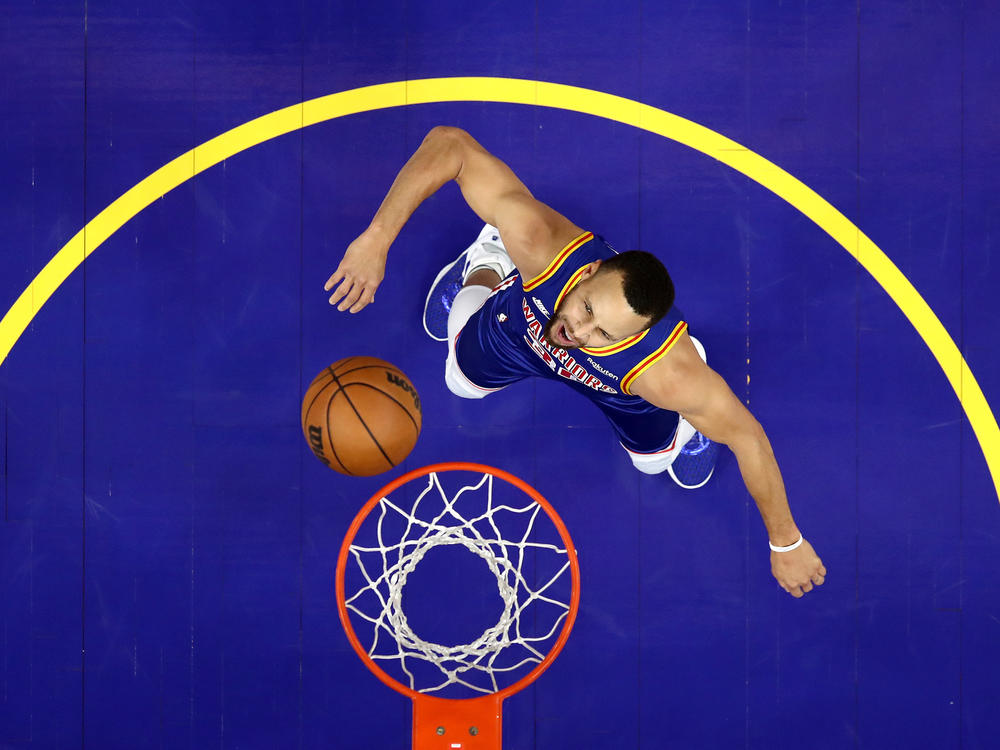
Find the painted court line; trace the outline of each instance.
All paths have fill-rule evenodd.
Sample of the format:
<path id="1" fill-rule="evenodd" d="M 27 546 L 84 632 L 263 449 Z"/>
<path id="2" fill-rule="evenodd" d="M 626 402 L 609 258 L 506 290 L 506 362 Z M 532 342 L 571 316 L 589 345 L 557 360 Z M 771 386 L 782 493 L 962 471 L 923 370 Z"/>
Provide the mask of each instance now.
<path id="1" fill-rule="evenodd" d="M 715 131 L 665 111 L 629 99 L 578 87 L 521 79 L 474 77 L 457 77 L 394 82 L 348 90 L 289 106 L 242 124 L 188 151 L 152 173 L 105 208 L 56 253 L 0 320 L 0 365 L 46 301 L 85 259 L 126 222 L 157 199 L 199 173 L 248 148 L 306 126 L 357 113 L 414 104 L 464 101 L 510 103 L 556 108 L 613 120 L 677 141 L 730 166 L 776 194 L 816 223 L 861 264 L 899 307 L 935 357 L 959 399 L 980 444 L 1000 500 L 1000 428 L 983 392 L 955 343 L 929 305 L 884 252 L 839 211 L 809 187 L 773 163 Z"/>

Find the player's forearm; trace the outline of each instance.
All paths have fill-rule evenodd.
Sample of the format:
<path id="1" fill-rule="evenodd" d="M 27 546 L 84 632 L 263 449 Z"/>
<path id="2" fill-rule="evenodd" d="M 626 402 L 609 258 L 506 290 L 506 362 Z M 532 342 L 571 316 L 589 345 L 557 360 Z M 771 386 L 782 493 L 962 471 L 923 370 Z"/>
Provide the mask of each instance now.
<path id="1" fill-rule="evenodd" d="M 456 139 L 451 137 L 449 128 L 438 127 L 432 130 L 396 176 L 386 196 L 371 222 L 367 231 L 387 248 L 394 241 L 400 230 L 420 204 L 447 182 L 455 178 L 461 169 L 462 162 Z"/>
<path id="2" fill-rule="evenodd" d="M 757 424 L 754 434 L 749 435 L 731 447 L 736 456 L 742 476 L 748 490 L 755 501 L 772 543 L 779 546 L 793 544 L 799 537 L 800 533 L 791 514 L 781 474 L 768 439 L 762 428 Z"/>

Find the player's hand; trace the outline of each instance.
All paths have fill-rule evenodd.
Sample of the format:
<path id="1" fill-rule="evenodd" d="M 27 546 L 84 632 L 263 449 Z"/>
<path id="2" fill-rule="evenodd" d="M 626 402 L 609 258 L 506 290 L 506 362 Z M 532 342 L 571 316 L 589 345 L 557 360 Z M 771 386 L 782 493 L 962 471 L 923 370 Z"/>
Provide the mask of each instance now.
<path id="1" fill-rule="evenodd" d="M 352 313 L 357 313 L 374 300 L 374 294 L 384 277 L 387 252 L 388 248 L 371 233 L 368 230 L 351 243 L 337 269 L 327 281 L 324 288 L 327 292 L 334 290 L 328 301 L 340 311 L 348 310 Z"/>
<path id="2" fill-rule="evenodd" d="M 818 586 L 824 583 L 827 571 L 822 562 L 808 541 L 804 540 L 797 549 L 786 552 L 771 552 L 771 561 L 772 573 L 782 588 L 796 598 L 801 598 L 804 594 L 813 590 L 814 586 Z"/>

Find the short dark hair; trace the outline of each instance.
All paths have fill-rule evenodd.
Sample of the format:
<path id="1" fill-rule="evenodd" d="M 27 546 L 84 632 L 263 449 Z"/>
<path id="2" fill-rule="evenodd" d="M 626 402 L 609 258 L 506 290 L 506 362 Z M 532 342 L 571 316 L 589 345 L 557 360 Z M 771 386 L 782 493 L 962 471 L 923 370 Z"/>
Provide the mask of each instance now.
<path id="1" fill-rule="evenodd" d="M 621 274 L 625 299 L 636 314 L 650 319 L 649 327 L 653 326 L 663 318 L 672 306 L 675 295 L 673 282 L 665 267 L 657 257 L 647 251 L 631 250 L 614 256 L 602 262 L 598 272 L 615 271 Z"/>

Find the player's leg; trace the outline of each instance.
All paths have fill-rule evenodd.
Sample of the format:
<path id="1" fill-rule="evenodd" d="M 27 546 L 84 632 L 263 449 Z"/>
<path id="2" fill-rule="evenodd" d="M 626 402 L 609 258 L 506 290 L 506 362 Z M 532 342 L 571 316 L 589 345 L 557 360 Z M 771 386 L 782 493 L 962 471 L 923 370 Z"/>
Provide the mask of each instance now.
<path id="1" fill-rule="evenodd" d="M 604 410 L 636 469 L 646 474 L 656 474 L 666 471 L 678 485 L 687 489 L 693 489 L 704 485 L 713 474 L 719 446 L 699 433 L 683 416 L 643 403 L 630 411 Z M 706 359 L 704 346 L 692 336 L 692 341 L 702 358 Z"/>
<path id="2" fill-rule="evenodd" d="M 424 326 L 428 334 L 437 340 L 448 340 L 445 379 L 449 390 L 460 397 L 478 399 L 499 389 L 480 387 L 468 377 L 457 362 L 456 341 L 471 317 L 478 311 L 500 281 L 514 269 L 514 265 L 506 251 L 495 227 L 486 224 L 476 240 L 451 263 L 443 268 L 434 281 L 425 303 Z M 489 370 L 492 352 L 475 350 L 466 354 L 482 369 Z M 469 349 L 470 343 L 466 340 L 464 348 Z"/>
<path id="3" fill-rule="evenodd" d="M 626 420 L 619 417 L 611 420 L 618 433 L 619 440 L 636 469 L 645 474 L 659 474 L 667 470 L 680 453 L 681 448 L 697 433 L 694 427 L 676 413 L 660 410 L 656 412 L 651 412 L 636 420 L 636 424 L 630 424 L 631 420 Z M 665 435 L 669 438 L 664 445 L 656 445 L 648 440 L 636 441 L 635 434 L 655 436 L 662 440 Z"/>
<path id="4" fill-rule="evenodd" d="M 458 289 L 451 303 L 448 312 L 446 324 L 447 328 L 447 339 L 453 342 L 455 337 L 464 326 L 473 313 L 477 311 L 488 297 L 496 285 L 500 283 L 501 277 L 490 268 L 481 267 L 470 272 L 464 280 L 462 287 Z"/>
<path id="5" fill-rule="evenodd" d="M 446 385 L 453 394 L 463 398 L 480 399 L 499 389 L 493 388 L 483 388 L 472 381 L 458 364 L 456 351 L 457 343 L 460 334 L 474 314 L 478 312 L 491 292 L 493 287 L 473 283 L 462 287 L 456 294 L 447 319 L 448 349 L 445 368 L 445 377 Z M 491 271 L 481 271 L 482 274 L 489 274 L 495 278 L 499 278 Z M 482 361 L 481 353 L 476 359 Z"/>
<path id="6" fill-rule="evenodd" d="M 460 330 L 464 323 L 482 303 L 497 284 L 514 269 L 514 265 L 504 247 L 497 228 L 486 224 L 476 240 L 453 261 L 441 269 L 431 286 L 425 302 L 423 321 L 425 330 L 430 337 L 441 342 L 450 338 L 449 329 Z"/>

